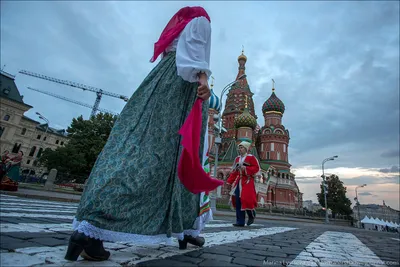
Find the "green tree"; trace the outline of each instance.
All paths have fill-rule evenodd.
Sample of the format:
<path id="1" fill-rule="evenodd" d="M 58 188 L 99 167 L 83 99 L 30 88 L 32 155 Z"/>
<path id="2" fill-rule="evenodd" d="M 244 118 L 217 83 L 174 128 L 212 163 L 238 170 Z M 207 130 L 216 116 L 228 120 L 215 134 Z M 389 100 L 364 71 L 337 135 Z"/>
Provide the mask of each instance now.
<path id="1" fill-rule="evenodd" d="M 328 208 L 332 210 L 332 215 L 335 219 L 336 214 L 346 215 L 350 215 L 352 212 L 350 199 L 346 197 L 347 190 L 344 186 L 342 182 L 337 175 L 333 175 L 326 177 L 327 189 L 328 193 L 327 194 L 327 204 Z M 323 185 L 323 181 L 320 186 L 321 192 L 316 194 L 319 202 L 322 207 L 325 207 L 324 192 Z"/>
<path id="2" fill-rule="evenodd" d="M 75 175 L 88 176 L 99 154 L 107 141 L 113 126 L 117 118 L 116 116 L 108 113 L 99 113 L 87 120 L 84 120 L 82 116 L 73 119 L 71 124 L 67 130 L 69 139 L 65 146 L 59 147 L 55 150 L 46 149 L 43 153 L 39 161 L 39 163 L 51 170 L 50 169 L 54 168 L 61 172 Z"/>

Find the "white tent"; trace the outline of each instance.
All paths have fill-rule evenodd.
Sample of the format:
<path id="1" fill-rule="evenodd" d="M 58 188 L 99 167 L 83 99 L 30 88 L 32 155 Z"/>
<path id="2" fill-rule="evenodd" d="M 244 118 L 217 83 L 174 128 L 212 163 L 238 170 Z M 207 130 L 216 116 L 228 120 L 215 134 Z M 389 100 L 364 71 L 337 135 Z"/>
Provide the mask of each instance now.
<path id="1" fill-rule="evenodd" d="M 378 218 L 375 219 L 377 225 L 386 226 L 386 223 L 382 220 Z"/>
<path id="2" fill-rule="evenodd" d="M 368 216 L 366 216 L 360 221 L 365 224 L 366 223 L 371 223 L 370 218 L 369 220 Z"/>
<path id="3" fill-rule="evenodd" d="M 374 224 L 376 223 L 371 217 L 371 219 L 367 217 L 369 216 L 365 216 L 361 221 L 361 223 L 368 224 Z"/>

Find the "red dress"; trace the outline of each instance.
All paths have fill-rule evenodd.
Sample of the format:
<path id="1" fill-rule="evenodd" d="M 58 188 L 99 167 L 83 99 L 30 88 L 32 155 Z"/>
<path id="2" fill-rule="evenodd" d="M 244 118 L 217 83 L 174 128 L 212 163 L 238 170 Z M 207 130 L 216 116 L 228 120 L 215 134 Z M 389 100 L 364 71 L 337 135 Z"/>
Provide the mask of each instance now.
<path id="1" fill-rule="evenodd" d="M 233 207 L 237 208 L 236 207 L 236 202 L 234 193 L 236 188 L 240 181 L 240 188 L 241 211 L 248 210 L 254 210 L 257 206 L 257 196 L 256 194 L 254 176 L 260 171 L 260 167 L 258 161 L 254 155 L 247 154 L 244 159 L 243 165 L 247 168 L 245 171 L 236 170 L 232 171 L 227 180 L 227 184 L 232 185 L 231 195 Z M 235 160 L 235 164 L 238 164 L 240 160 L 240 155 Z"/>

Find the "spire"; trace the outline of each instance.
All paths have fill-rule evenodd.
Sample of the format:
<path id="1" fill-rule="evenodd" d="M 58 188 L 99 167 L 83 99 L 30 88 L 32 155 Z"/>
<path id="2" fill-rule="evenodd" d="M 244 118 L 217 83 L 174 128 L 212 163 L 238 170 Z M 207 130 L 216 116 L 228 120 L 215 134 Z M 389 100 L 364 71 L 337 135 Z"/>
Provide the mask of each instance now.
<path id="1" fill-rule="evenodd" d="M 238 68 L 238 73 L 236 79 L 240 81 L 234 86 L 232 87 L 241 87 L 239 88 L 250 90 L 247 81 L 247 79 L 245 78 L 239 80 L 239 76 L 240 77 L 245 74 L 245 66 L 247 59 L 247 58 L 244 54 L 244 46 L 242 46 L 242 53 L 238 58 L 239 67 Z"/>
<path id="2" fill-rule="evenodd" d="M 272 92 L 276 91 L 275 90 L 274 86 L 275 88 L 275 82 L 273 78 L 272 81 Z"/>

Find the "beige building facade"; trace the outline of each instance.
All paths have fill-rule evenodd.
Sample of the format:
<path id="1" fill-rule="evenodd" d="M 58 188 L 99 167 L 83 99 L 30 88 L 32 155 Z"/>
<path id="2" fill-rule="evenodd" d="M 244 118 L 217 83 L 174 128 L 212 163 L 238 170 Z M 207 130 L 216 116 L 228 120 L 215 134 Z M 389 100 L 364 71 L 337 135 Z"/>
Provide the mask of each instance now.
<path id="1" fill-rule="evenodd" d="M 30 168 L 32 174 L 39 175 L 47 171 L 37 166 L 37 161 L 40 157 L 42 153 L 46 148 L 55 149 L 65 144 L 68 140 L 67 134 L 64 129 L 60 130 L 52 128 L 44 121 L 42 123 L 24 115 L 24 113 L 33 108 L 28 104 L 24 103 L 23 99 L 15 83 L 14 76 L 1 70 L 0 79 L 0 152 L 2 153 L 7 150 L 14 156 L 20 151 L 24 153 L 21 169 L 22 172 L 27 173 Z"/>
<path id="2" fill-rule="evenodd" d="M 400 224 L 400 211 L 394 209 L 384 204 L 383 205 L 373 204 L 365 204 L 363 205 L 355 205 L 353 208 L 353 216 L 355 220 L 357 222 L 361 220 L 366 216 L 375 218 L 390 222 L 396 223 Z"/>

